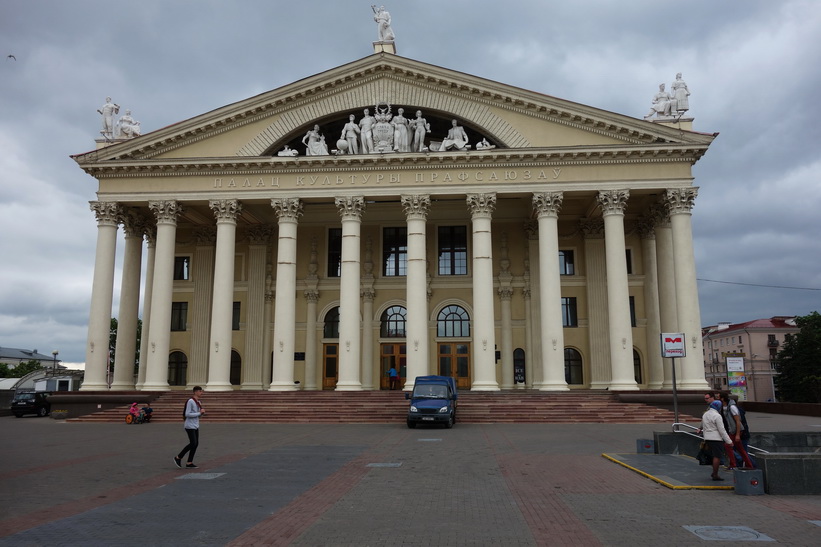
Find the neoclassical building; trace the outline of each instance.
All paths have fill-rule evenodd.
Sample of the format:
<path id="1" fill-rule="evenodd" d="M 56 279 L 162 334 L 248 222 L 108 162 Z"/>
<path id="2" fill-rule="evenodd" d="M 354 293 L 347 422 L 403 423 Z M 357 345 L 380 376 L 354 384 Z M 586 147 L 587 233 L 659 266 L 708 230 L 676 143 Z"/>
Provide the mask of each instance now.
<path id="1" fill-rule="evenodd" d="M 91 205 L 99 226 L 83 390 L 108 389 L 106 374 L 117 239 L 125 240 L 112 389 L 164 390 L 200 384 L 208 390 L 376 390 L 388 388 L 387 371 L 396 365 L 408 390 L 418 375 L 441 374 L 455 376 L 461 388 L 487 392 L 525 387 L 546 391 L 671 389 L 672 367 L 660 357 L 660 332 L 685 332 L 687 357 L 676 360 L 679 388 L 706 389 L 690 215 L 697 193 L 691 170 L 716 136 L 695 132 L 682 120 L 663 123 L 625 116 L 401 57 L 379 47 L 373 55 L 141 136 L 99 144 L 99 149 L 73 157 L 100 185 Z M 139 373 L 133 371 L 138 316 L 143 319 Z"/>

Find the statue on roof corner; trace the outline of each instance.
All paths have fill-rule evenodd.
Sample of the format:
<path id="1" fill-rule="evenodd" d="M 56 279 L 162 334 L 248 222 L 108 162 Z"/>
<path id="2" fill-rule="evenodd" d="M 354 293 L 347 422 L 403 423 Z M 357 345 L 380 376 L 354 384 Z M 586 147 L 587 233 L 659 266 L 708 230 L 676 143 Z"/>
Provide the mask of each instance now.
<path id="1" fill-rule="evenodd" d="M 676 117 L 680 118 L 685 112 L 689 110 L 689 98 L 690 93 L 686 84 L 682 79 L 682 73 L 676 73 L 676 79 L 671 86 L 671 91 L 669 94 L 665 89 L 665 83 L 659 84 L 659 91 L 653 96 L 650 112 L 643 119 L 649 119 L 655 115 L 657 119 L 664 118 Z"/>
<path id="2" fill-rule="evenodd" d="M 139 121 L 135 121 L 131 115 L 131 111 L 127 109 L 124 116 L 121 117 L 117 124 L 116 130 L 117 138 L 122 139 L 134 138 L 141 135 L 141 125 Z"/>
<path id="3" fill-rule="evenodd" d="M 395 41 L 395 36 L 391 26 L 391 16 L 384 6 L 376 7 L 376 5 L 371 5 L 374 15 L 374 20 L 378 26 L 378 42 L 391 42 Z"/>
<path id="4" fill-rule="evenodd" d="M 115 103 L 113 103 L 111 97 L 106 97 L 106 103 L 96 111 L 102 115 L 102 130 L 99 132 L 107 139 L 112 139 L 114 130 L 114 115 L 118 113 L 120 106 Z"/>

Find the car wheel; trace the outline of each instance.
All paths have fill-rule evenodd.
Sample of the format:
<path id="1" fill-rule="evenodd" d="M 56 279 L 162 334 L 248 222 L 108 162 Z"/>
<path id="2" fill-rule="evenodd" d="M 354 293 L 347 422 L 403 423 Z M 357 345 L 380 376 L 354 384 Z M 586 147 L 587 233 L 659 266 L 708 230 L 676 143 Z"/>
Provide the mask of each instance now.
<path id="1" fill-rule="evenodd" d="M 20 413 L 14 413 L 15 417 L 20 418 L 24 415 Z"/>
<path id="2" fill-rule="evenodd" d="M 39 417 L 43 417 L 47 416 L 48 412 L 46 408 L 45 407 L 41 407 L 38 411 L 37 414 Z"/>
<path id="3" fill-rule="evenodd" d="M 416 423 L 415 422 L 407 421 L 407 427 L 412 429 L 416 427 Z"/>
<path id="4" fill-rule="evenodd" d="M 450 415 L 447 422 L 446 421 L 445 427 L 449 429 L 453 427 L 454 423 L 454 419 L 453 415 Z"/>

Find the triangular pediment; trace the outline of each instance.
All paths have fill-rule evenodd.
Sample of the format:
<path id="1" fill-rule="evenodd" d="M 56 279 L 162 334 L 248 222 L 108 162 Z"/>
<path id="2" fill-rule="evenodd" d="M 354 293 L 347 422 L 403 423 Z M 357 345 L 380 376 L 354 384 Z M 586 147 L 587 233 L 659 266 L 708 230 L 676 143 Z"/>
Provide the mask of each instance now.
<path id="1" fill-rule="evenodd" d="M 500 150 L 527 151 L 609 150 L 611 155 L 634 153 L 636 148 L 659 149 L 680 147 L 697 160 L 715 136 L 676 129 L 584 105 L 390 54 L 375 54 L 127 141 L 74 157 L 81 165 L 115 160 L 133 162 L 142 160 L 169 161 L 198 158 L 248 158 L 273 157 L 286 143 L 303 154 L 305 149 L 297 146 L 306 129 L 318 123 L 331 144 L 339 138 L 339 130 L 351 114 L 361 117 L 363 109 L 382 103 L 405 108 L 405 115 L 411 118 L 416 109 L 422 110 L 426 119 L 431 122 L 431 139 L 445 137 L 451 118 L 463 125 L 474 143 L 484 137 Z"/>

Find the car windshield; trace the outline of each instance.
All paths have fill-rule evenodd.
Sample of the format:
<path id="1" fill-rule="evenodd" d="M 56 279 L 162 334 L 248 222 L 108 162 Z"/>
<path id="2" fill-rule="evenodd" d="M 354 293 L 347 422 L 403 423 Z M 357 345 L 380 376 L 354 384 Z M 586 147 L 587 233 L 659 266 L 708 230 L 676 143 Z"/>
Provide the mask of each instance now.
<path id="1" fill-rule="evenodd" d="M 430 385 L 428 386 L 419 386 L 414 389 L 414 397 L 421 398 L 438 398 L 442 399 L 447 397 L 447 390 L 445 386 L 437 385 Z"/>
<path id="2" fill-rule="evenodd" d="M 32 393 L 26 393 L 22 394 L 18 394 L 15 399 L 17 401 L 22 401 L 33 400 L 36 396 Z"/>

